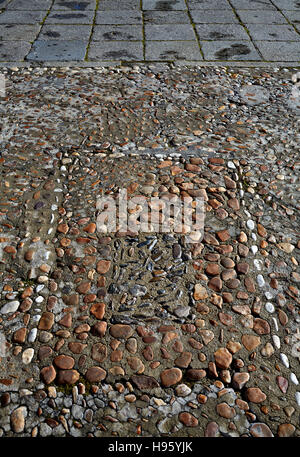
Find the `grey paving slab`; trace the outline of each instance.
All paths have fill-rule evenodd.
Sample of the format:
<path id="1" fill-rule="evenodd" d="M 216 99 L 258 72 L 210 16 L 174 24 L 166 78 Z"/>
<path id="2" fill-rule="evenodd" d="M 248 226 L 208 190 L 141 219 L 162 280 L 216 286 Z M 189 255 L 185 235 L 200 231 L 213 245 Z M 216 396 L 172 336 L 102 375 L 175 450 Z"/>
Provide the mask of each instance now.
<path id="1" fill-rule="evenodd" d="M 53 7 L 52 5 L 52 10 L 68 10 L 81 11 L 92 10 L 94 11 L 96 7 L 96 0 L 70 1 L 72 0 L 54 0 Z"/>
<path id="2" fill-rule="evenodd" d="M 90 45 L 88 55 L 88 59 L 93 61 L 94 60 L 112 61 L 116 60 L 127 61 L 138 61 L 143 60 L 143 42 L 108 41 L 104 41 L 100 43 L 98 42 L 92 42 Z"/>
<path id="3" fill-rule="evenodd" d="M 154 41 L 147 41 L 145 45 L 145 56 L 146 60 L 151 61 L 160 60 L 164 61 L 185 60 L 201 60 L 203 59 L 196 41 L 162 41 L 158 42 Z"/>
<path id="4" fill-rule="evenodd" d="M 300 10 L 300 4 L 299 0 L 272 0 L 273 3 L 279 8 L 285 10 Z"/>
<path id="5" fill-rule="evenodd" d="M 107 40 L 114 41 L 118 40 L 133 41 L 142 41 L 143 37 L 142 26 L 134 25 L 122 25 L 118 26 L 112 25 L 101 25 L 99 26 L 95 26 L 93 31 L 92 40 L 95 41 L 100 41 Z"/>
<path id="6" fill-rule="evenodd" d="M 292 11 L 282 10 L 282 13 L 286 16 L 289 21 L 296 25 L 299 24 L 300 24 L 300 11 Z"/>
<path id="7" fill-rule="evenodd" d="M 243 10 L 237 9 L 236 11 L 242 22 L 246 24 L 256 23 L 265 24 L 287 24 L 287 21 L 283 15 L 278 11 L 267 11 L 263 10 L 257 11 L 247 10 Z"/>
<path id="8" fill-rule="evenodd" d="M 26 59 L 26 60 L 31 61 L 67 61 L 65 60 L 79 61 L 84 59 L 88 42 L 81 40 L 66 41 L 52 40 L 37 40 L 33 45 L 31 50 Z"/>
<path id="9" fill-rule="evenodd" d="M 23 24 L 25 25 L 13 24 L 0 24 L 0 41 L 4 40 L 5 41 L 34 41 L 38 34 L 42 26 L 38 24 L 34 25 L 29 25 Z"/>
<path id="10" fill-rule="evenodd" d="M 145 36 L 146 40 L 166 40 L 164 41 L 175 40 L 177 41 L 182 40 L 193 40 L 196 38 L 195 35 L 194 30 L 191 24 L 177 24 L 175 28 L 174 25 L 170 24 L 161 25 L 151 24 L 145 24 Z"/>
<path id="11" fill-rule="evenodd" d="M 126 0 L 122 1 L 114 0 L 100 0 L 98 4 L 98 9 L 99 11 L 103 11 L 112 10 L 116 12 L 122 10 L 140 10 L 140 1 L 138 0 Z"/>
<path id="12" fill-rule="evenodd" d="M 233 7 L 237 9 L 254 10 L 276 10 L 276 7 L 268 0 L 230 0 Z"/>
<path id="13" fill-rule="evenodd" d="M 280 60 L 286 62 L 300 61 L 300 48 L 299 41 L 282 42 L 258 41 L 253 42 L 255 43 L 262 55 L 265 60 L 272 61 L 278 61 Z"/>
<path id="14" fill-rule="evenodd" d="M 25 57 L 28 53 L 30 51 L 31 45 L 29 42 L 23 41 L 3 41 L 1 42 L 0 43 L 0 61 L 10 61 L 14 62 L 19 60 L 23 61 Z"/>
<path id="15" fill-rule="evenodd" d="M 141 11 L 133 11 L 126 10 L 122 11 L 116 11 L 118 12 L 110 11 L 97 11 L 95 23 L 101 25 L 99 24 L 106 25 L 106 24 L 119 25 L 142 24 L 142 15 Z"/>
<path id="16" fill-rule="evenodd" d="M 51 24 L 47 25 L 44 25 L 41 30 L 39 37 L 39 40 L 76 40 L 80 37 L 81 40 L 88 42 L 90 36 L 92 31 L 92 25 L 76 25 L 76 28 L 72 25 L 62 25 Z"/>
<path id="17" fill-rule="evenodd" d="M 187 10 L 187 5 L 184 0 L 142 0 L 142 9 L 145 10 L 160 10 L 164 11 L 173 10 Z"/>
<path id="18" fill-rule="evenodd" d="M 231 24 L 234 23 L 239 24 L 239 21 L 233 11 L 227 10 L 218 11 L 212 10 L 192 10 L 191 13 L 192 20 L 196 23 L 224 23 L 222 24 L 227 23 Z"/>
<path id="19" fill-rule="evenodd" d="M 205 59 L 210 60 L 218 60 L 222 61 L 233 60 L 251 60 L 258 61 L 262 60 L 260 56 L 253 45 L 251 41 L 239 41 L 234 43 L 230 41 L 200 41 L 200 43 Z"/>
<path id="20" fill-rule="evenodd" d="M 186 24 L 186 23 L 190 24 L 190 19 L 187 11 L 168 11 L 167 15 L 164 11 L 152 10 L 148 10 L 144 12 L 144 19 L 145 23 L 160 24 L 171 24 L 169 23 L 176 24 L 174 23 L 181 24 Z"/>
<path id="21" fill-rule="evenodd" d="M 12 0 L 7 6 L 7 10 L 11 10 L 16 11 L 14 10 L 31 11 L 38 10 L 45 11 L 49 10 L 52 4 L 52 0 Z"/>
<path id="22" fill-rule="evenodd" d="M 45 21 L 46 24 L 93 24 L 94 15 L 93 11 L 78 12 L 72 11 L 73 12 L 57 11 L 51 11 L 47 17 Z"/>
<path id="23" fill-rule="evenodd" d="M 229 10 L 232 8 L 227 0 L 213 0 L 209 1 L 205 0 L 188 0 L 188 6 L 190 10 L 196 9 L 207 10 Z"/>
<path id="24" fill-rule="evenodd" d="M 249 40 L 249 36 L 246 31 L 241 25 L 237 24 L 201 24 L 196 26 L 197 34 L 200 40 L 235 40 L 240 39 L 245 40 Z"/>
<path id="25" fill-rule="evenodd" d="M 281 25 L 249 24 L 247 27 L 251 37 L 253 40 L 272 41 L 285 41 L 289 40 L 300 41 L 300 34 L 296 32 L 292 26 L 288 25 Z"/>
<path id="26" fill-rule="evenodd" d="M 4 12 L 0 14 L 0 24 L 7 24 L 11 23 L 18 24 L 35 24 L 42 21 L 45 17 L 47 13 L 46 11 L 4 11 Z"/>

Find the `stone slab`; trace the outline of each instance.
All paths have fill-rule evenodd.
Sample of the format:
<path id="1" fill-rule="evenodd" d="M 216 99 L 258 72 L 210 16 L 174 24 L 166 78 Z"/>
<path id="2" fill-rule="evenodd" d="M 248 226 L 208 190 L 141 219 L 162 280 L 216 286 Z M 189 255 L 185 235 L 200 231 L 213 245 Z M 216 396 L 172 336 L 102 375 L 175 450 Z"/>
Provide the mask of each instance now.
<path id="1" fill-rule="evenodd" d="M 201 46 L 205 59 L 210 60 L 226 61 L 229 60 L 262 60 L 260 56 L 253 45 L 251 41 L 240 41 L 236 42 L 228 41 L 200 41 Z"/>
<path id="2" fill-rule="evenodd" d="M 210 10 L 192 10 L 191 13 L 192 20 L 196 23 L 213 23 L 217 24 L 218 23 L 223 24 L 227 23 L 231 24 L 234 23 L 238 24 L 240 22 L 236 16 L 233 11 L 227 10 L 220 11 Z"/>
<path id="3" fill-rule="evenodd" d="M 43 13 L 43 11 L 4 11 L 0 16 L 0 24 L 35 24 L 41 22 L 45 17 L 47 13 L 46 9 Z"/>
<path id="4" fill-rule="evenodd" d="M 257 46 L 261 53 L 264 59 L 268 61 L 277 61 L 280 59 L 286 62 L 294 61 L 298 61 L 300 64 L 300 48 L 299 41 L 289 42 L 279 41 L 281 42 L 261 41 L 254 41 L 255 45 Z"/>
<path id="5" fill-rule="evenodd" d="M 0 44 L 0 61 L 14 61 L 23 60 L 30 50 L 31 46 L 32 45 L 28 42 L 24 41 L 1 41 Z"/>
<path id="6" fill-rule="evenodd" d="M 190 24 L 190 19 L 188 15 L 187 11 L 169 11 L 167 15 L 166 15 L 164 11 L 155 10 L 151 11 L 152 10 L 148 10 L 144 12 L 144 19 L 145 23 L 154 24 L 181 24 Z"/>
<path id="7" fill-rule="evenodd" d="M 100 43 L 96 42 L 92 42 L 89 47 L 88 58 L 90 60 L 95 60 L 112 61 L 116 60 L 135 61 L 143 60 L 143 42 L 118 41 L 104 41 Z"/>
<path id="8" fill-rule="evenodd" d="M 159 60 L 165 61 L 182 60 L 203 60 L 198 45 L 196 41 L 147 41 L 145 47 L 145 56 L 146 60 L 152 61 Z"/>
<path id="9" fill-rule="evenodd" d="M 0 24 L 0 40 L 11 41 L 29 41 L 27 42 L 33 41 L 37 36 L 42 26 L 37 24 L 26 25 L 26 24 L 22 25 L 12 24 Z"/>
<path id="10" fill-rule="evenodd" d="M 71 11 L 51 11 L 45 20 L 45 24 L 83 24 L 93 24 L 94 12 L 92 11 L 79 12 L 75 11 L 69 12 Z"/>
<path id="11" fill-rule="evenodd" d="M 236 11 L 241 20 L 245 24 L 287 24 L 286 18 L 278 11 L 257 11 L 237 9 Z"/>
<path id="12" fill-rule="evenodd" d="M 253 40 L 259 40 L 266 41 L 264 40 L 273 41 L 285 41 L 289 40 L 298 41 L 300 40 L 300 33 L 297 33 L 293 27 L 289 25 L 277 25 L 253 24 L 249 24 L 247 27 L 250 34 Z"/>
<path id="13" fill-rule="evenodd" d="M 95 24 L 102 25 L 119 25 L 142 24 L 142 15 L 141 11 L 117 10 L 119 11 L 97 11 L 96 17 Z"/>
<path id="14" fill-rule="evenodd" d="M 236 39 L 248 40 L 249 37 L 246 31 L 241 25 L 235 24 L 202 24 L 200 25 L 196 25 L 197 34 L 200 40 L 238 40 Z"/>
<path id="15" fill-rule="evenodd" d="M 49 24 L 43 26 L 39 38 L 41 40 L 77 40 L 79 36 L 80 39 L 88 42 L 90 36 L 92 31 L 92 25 L 78 25 L 75 27 L 72 25 L 65 25 Z"/>
<path id="16" fill-rule="evenodd" d="M 62 40 L 37 40 L 33 45 L 32 49 L 28 55 L 27 58 L 28 61 L 41 61 L 45 60 L 49 61 L 70 60 L 83 60 L 85 56 L 88 42 L 87 41 L 79 40 L 68 41 Z"/>
<path id="17" fill-rule="evenodd" d="M 137 25 L 122 25 L 118 26 L 110 25 L 98 25 L 100 26 L 95 26 L 93 30 L 92 41 L 101 41 L 105 40 L 116 41 L 142 41 L 143 38 L 142 27 Z"/>
<path id="18" fill-rule="evenodd" d="M 187 6 L 184 0 L 173 0 L 169 1 L 151 0 L 142 0 L 142 9 L 145 10 L 160 10 L 164 11 L 175 10 L 187 10 Z"/>
<path id="19" fill-rule="evenodd" d="M 48 11 L 52 4 L 52 0 L 13 0 L 9 2 L 6 8 L 7 10 L 18 11 L 18 10 L 25 11 Z"/>
<path id="20" fill-rule="evenodd" d="M 145 24 L 145 34 L 146 40 L 162 40 L 166 41 L 173 40 L 179 41 L 180 40 L 195 40 L 195 34 L 193 28 L 191 24 L 177 24 L 176 27 L 167 24 L 163 25 L 149 24 Z"/>
<path id="21" fill-rule="evenodd" d="M 66 10 L 83 11 L 90 10 L 94 11 L 96 7 L 96 0 L 85 0 L 81 1 L 65 0 L 54 0 L 54 4 L 53 5 L 52 10 Z"/>

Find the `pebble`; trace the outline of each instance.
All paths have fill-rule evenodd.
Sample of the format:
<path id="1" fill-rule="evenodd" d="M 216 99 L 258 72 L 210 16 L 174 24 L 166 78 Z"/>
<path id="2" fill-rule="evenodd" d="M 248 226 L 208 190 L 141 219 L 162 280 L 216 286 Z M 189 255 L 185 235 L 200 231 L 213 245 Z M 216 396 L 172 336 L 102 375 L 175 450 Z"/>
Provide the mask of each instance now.
<path id="1" fill-rule="evenodd" d="M 2 307 L 0 312 L 3 314 L 13 313 L 17 311 L 20 305 L 20 302 L 15 300 L 16 301 L 13 301 L 9 302 Z"/>
<path id="2" fill-rule="evenodd" d="M 288 358 L 284 353 L 280 353 L 280 358 L 282 362 L 286 368 L 289 368 L 289 362 Z"/>

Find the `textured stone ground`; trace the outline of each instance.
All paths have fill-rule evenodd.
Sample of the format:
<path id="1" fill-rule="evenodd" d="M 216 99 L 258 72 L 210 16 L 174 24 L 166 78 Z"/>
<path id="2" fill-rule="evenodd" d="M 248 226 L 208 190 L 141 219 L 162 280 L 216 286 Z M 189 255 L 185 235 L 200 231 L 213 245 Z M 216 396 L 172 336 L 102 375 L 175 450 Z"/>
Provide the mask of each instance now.
<path id="1" fill-rule="evenodd" d="M 0 62 L 10 63 L 19 62 L 57 62 L 105 63 L 169 61 L 213 63 L 219 62 L 246 62 L 251 65 L 265 62 L 298 65 L 300 61 L 300 5 L 296 0 L 215 0 L 211 1 L 199 0 L 169 0 L 165 1 L 149 0 L 85 0 L 81 1 L 59 0 L 1 0 L 0 5 Z"/>
<path id="2" fill-rule="evenodd" d="M 5 71 L 6 94 L 1 103 L 2 137 L 0 204 L 1 345 L 0 408 L 0 431 L 3 436 L 200 436 L 299 436 L 299 280 L 299 110 L 294 71 L 240 70 L 156 66 L 115 69 L 44 69 Z M 125 187 L 129 196 L 202 197 L 205 203 L 205 232 L 201 242 L 187 245 L 184 236 L 174 233 L 98 233 L 96 199 L 102 195 L 117 196 L 118 190 Z"/>

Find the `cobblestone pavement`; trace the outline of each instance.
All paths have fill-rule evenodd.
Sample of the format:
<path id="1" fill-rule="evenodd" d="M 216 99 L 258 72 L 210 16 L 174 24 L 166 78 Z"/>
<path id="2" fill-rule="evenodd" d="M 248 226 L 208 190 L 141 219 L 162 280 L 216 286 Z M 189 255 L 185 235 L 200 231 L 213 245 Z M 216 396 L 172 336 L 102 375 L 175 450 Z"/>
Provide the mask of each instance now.
<path id="1" fill-rule="evenodd" d="M 152 66 L 90 69 L 38 68 L 2 71 L 6 82 L 6 94 L 1 98 L 0 219 L 0 436 L 191 437 L 218 436 L 283 437 L 300 436 L 299 420 L 300 400 L 299 373 L 300 236 L 299 229 L 299 95 L 295 70 L 275 70 L 181 67 L 156 64 Z M 101 233 L 97 228 L 97 198 L 104 195 L 117 198 L 119 189 L 126 188 L 129 196 L 160 197 L 160 203 L 179 196 L 191 199 L 201 196 L 205 209 L 204 238 L 189 244 L 181 233 L 144 233 L 138 230 L 141 221 L 136 219 L 136 230 Z M 152 206 L 157 219 L 162 218 L 161 207 Z M 130 217 L 136 216 L 137 206 L 127 208 Z"/>
<path id="2" fill-rule="evenodd" d="M 149 62 L 168 61 L 214 63 L 218 62 L 277 63 L 296 65 L 300 64 L 300 5 L 298 0 L 165 0 L 85 0 L 81 1 L 59 0 L 0 0 L 0 62 L 71 62 L 92 63 Z"/>

